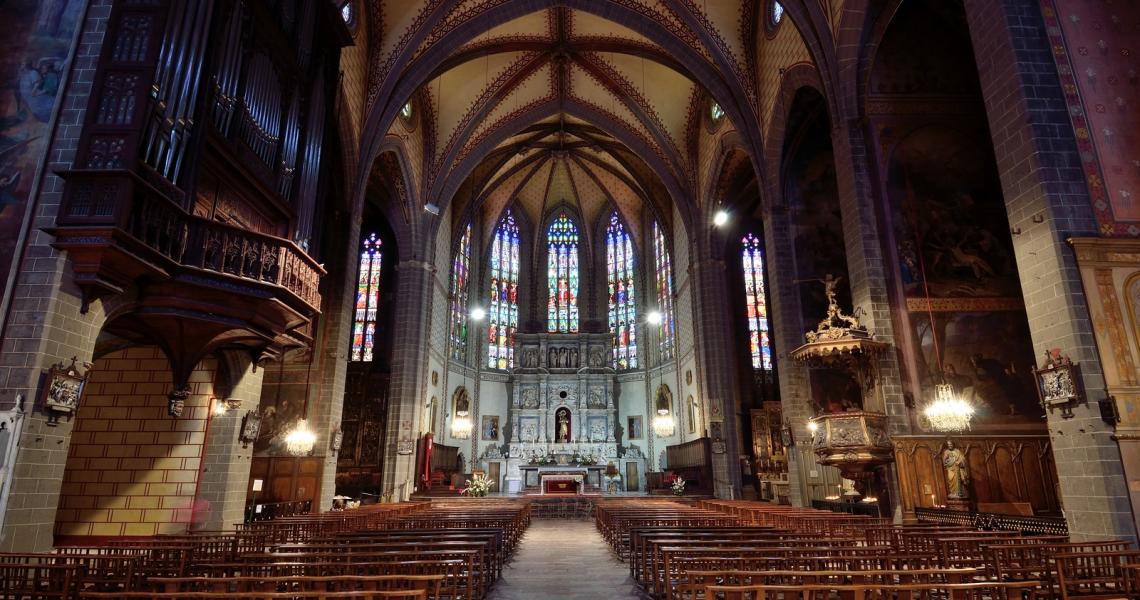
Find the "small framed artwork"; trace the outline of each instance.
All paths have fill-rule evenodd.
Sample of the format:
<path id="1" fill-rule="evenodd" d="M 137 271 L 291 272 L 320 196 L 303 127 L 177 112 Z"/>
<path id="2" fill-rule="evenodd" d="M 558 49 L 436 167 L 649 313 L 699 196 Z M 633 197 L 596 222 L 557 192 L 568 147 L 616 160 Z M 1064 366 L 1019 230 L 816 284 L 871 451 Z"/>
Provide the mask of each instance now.
<path id="1" fill-rule="evenodd" d="M 56 427 L 61 416 L 67 416 L 71 418 L 78 410 L 81 397 L 89 372 L 81 375 L 75 363 L 77 359 L 72 358 L 70 366 L 65 367 L 62 362 L 51 367 L 47 376 L 47 380 L 43 392 L 42 404 L 48 417 L 46 425 Z"/>
<path id="2" fill-rule="evenodd" d="M 243 418 L 239 437 L 239 441 L 245 446 L 254 441 L 258 438 L 261 428 L 262 418 L 259 413 L 249 410 Z"/>
<path id="3" fill-rule="evenodd" d="M 1046 353 L 1046 359 L 1041 369 L 1035 369 L 1036 380 L 1040 404 L 1051 413 L 1056 408 L 1060 408 L 1062 412 L 1062 418 L 1070 418 L 1074 416 L 1072 408 L 1085 402 L 1080 377 L 1079 365 L 1075 364 L 1066 356 L 1062 356 L 1059 349 L 1052 349 Z"/>
<path id="4" fill-rule="evenodd" d="M 639 415 L 640 416 L 631 416 L 627 417 L 627 426 L 628 438 L 631 440 L 638 440 L 643 439 L 643 417 Z"/>
<path id="5" fill-rule="evenodd" d="M 481 440 L 486 441 L 497 441 L 499 438 L 499 416 L 495 415 L 485 415 L 482 417 L 481 432 Z"/>

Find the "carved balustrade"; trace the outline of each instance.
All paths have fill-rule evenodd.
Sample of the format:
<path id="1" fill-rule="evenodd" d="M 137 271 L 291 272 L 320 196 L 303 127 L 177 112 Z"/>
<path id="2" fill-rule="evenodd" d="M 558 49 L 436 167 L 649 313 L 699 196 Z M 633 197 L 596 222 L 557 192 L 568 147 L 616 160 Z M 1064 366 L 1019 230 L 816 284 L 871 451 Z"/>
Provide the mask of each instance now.
<path id="1" fill-rule="evenodd" d="M 298 308 L 315 313 L 320 311 L 319 281 L 324 272 L 321 266 L 290 240 L 243 229 L 192 215 L 159 193 L 131 172 L 121 171 L 73 171 L 63 174 L 69 185 L 75 185 L 74 193 L 67 194 L 54 233 L 57 237 L 56 247 L 82 253 L 99 248 L 102 256 L 113 250 L 117 254 L 133 254 L 139 260 L 168 271 L 171 267 L 194 268 L 258 283 L 279 286 L 304 304 Z M 98 283 L 78 278 L 90 300 L 112 292 L 151 270 L 141 265 L 134 268 L 121 259 L 98 265 L 84 261 L 84 268 L 98 270 Z"/>

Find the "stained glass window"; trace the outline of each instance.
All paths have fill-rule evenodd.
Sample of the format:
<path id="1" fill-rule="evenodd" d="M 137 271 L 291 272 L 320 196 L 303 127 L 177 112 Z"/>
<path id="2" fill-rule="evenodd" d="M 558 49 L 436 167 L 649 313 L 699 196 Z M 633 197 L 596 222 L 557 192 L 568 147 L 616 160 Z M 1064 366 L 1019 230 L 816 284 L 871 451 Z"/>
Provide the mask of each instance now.
<path id="1" fill-rule="evenodd" d="M 407 101 L 400 111 L 400 116 L 406 120 L 410 120 L 413 114 L 413 110 L 412 101 Z"/>
<path id="2" fill-rule="evenodd" d="M 616 211 L 611 214 L 610 223 L 606 231 L 607 264 L 609 301 L 608 316 L 610 332 L 613 336 L 613 365 L 616 370 L 637 368 L 636 315 L 634 279 L 634 258 L 631 240 Z"/>
<path id="3" fill-rule="evenodd" d="M 351 360 L 369 362 L 373 360 L 377 320 L 377 312 L 382 261 L 382 243 L 377 233 L 371 233 L 363 240 L 359 269 L 351 353 Z"/>
<path id="4" fill-rule="evenodd" d="M 771 8 L 770 17 L 772 25 L 777 25 L 781 22 L 784 15 L 784 8 L 779 1 L 772 1 Z"/>
<path id="5" fill-rule="evenodd" d="M 490 265 L 491 277 L 488 316 L 488 367 L 494 369 L 508 369 L 514 367 L 514 347 L 515 335 L 518 325 L 518 293 L 520 234 L 512 214 L 509 209 L 495 230 L 490 255 Z"/>
<path id="6" fill-rule="evenodd" d="M 771 348 L 767 315 L 762 244 L 759 238 L 748 232 L 742 239 L 742 257 L 750 347 L 753 369 L 771 369 Z"/>
<path id="7" fill-rule="evenodd" d="M 658 334 L 659 344 L 662 360 L 668 360 L 674 358 L 675 348 L 675 327 L 673 303 L 673 274 L 670 254 L 664 233 L 655 221 L 653 227 L 656 268 L 656 285 L 658 309 L 662 316 L 661 322 L 658 326 Z"/>
<path id="8" fill-rule="evenodd" d="M 450 325 L 451 347 L 451 357 L 461 361 L 465 359 L 467 349 L 468 319 L 467 311 L 469 291 L 468 286 L 470 255 L 471 225 L 467 224 L 453 259 L 450 294 L 451 298 L 451 321 Z"/>
<path id="9" fill-rule="evenodd" d="M 548 312 L 548 331 L 552 333 L 577 333 L 579 324 L 577 300 L 579 287 L 578 245 L 579 235 L 577 229 L 564 211 L 550 226 L 547 233 L 548 247 L 548 279 L 549 289 Z"/>

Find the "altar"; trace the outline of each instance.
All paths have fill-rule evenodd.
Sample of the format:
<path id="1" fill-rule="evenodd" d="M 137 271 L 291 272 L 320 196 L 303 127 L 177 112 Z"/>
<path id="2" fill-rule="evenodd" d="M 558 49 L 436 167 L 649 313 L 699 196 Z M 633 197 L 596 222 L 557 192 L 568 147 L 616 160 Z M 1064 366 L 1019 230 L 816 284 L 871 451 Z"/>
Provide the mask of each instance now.
<path id="1" fill-rule="evenodd" d="M 557 493 L 584 493 L 590 488 L 598 489 L 601 484 L 601 477 L 606 467 L 599 465 L 542 465 L 520 465 L 524 486 L 531 489 L 538 488 L 540 494 Z M 555 484 L 550 482 L 561 482 L 561 484 Z"/>
<path id="2" fill-rule="evenodd" d="M 585 486 L 586 471 L 580 472 L 569 472 L 539 473 L 541 485 L 540 495 L 562 494 L 577 495 L 582 493 Z"/>

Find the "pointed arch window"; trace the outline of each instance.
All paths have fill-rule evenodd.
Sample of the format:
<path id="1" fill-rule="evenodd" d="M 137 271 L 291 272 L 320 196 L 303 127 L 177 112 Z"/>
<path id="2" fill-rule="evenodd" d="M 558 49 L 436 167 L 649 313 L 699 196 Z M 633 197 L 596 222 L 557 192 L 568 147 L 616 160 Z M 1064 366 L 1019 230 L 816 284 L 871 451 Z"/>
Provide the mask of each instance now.
<path id="1" fill-rule="evenodd" d="M 382 242 L 378 234 L 374 232 L 366 236 L 362 243 L 360 258 L 351 349 L 351 361 L 372 362 L 374 355 L 374 346 L 377 324 L 377 312 L 381 279 L 382 256 Z"/>
<path id="2" fill-rule="evenodd" d="M 470 257 L 471 226 L 469 223 L 465 228 L 453 260 L 450 291 L 451 301 L 451 321 L 450 326 L 451 346 L 451 358 L 462 361 L 466 357 L 468 329 L 468 318 L 467 311 L 469 294 L 468 290 Z"/>
<path id="3" fill-rule="evenodd" d="M 762 241 L 752 233 L 747 233 L 742 239 L 742 261 L 745 289 L 750 351 L 753 369 L 771 369 L 771 347 L 767 314 Z"/>
<path id="4" fill-rule="evenodd" d="M 514 367 L 514 344 L 518 323 L 518 295 L 520 234 L 512 214 L 509 209 L 494 232 L 490 255 L 490 266 L 491 276 L 488 315 L 488 367 L 494 369 L 508 369 Z"/>
<path id="5" fill-rule="evenodd" d="M 548 313 L 548 333 L 578 333 L 579 321 L 578 308 L 579 268 L 578 249 L 579 235 L 578 230 L 564 211 L 550 226 L 547 232 L 548 248 L 548 284 L 549 288 Z"/>
<path id="6" fill-rule="evenodd" d="M 634 258 L 631 240 L 616 211 L 611 214 L 611 219 L 606 231 L 607 264 L 609 301 L 608 316 L 610 331 L 613 337 L 613 367 L 620 370 L 637 368 L 636 312 L 634 278 Z"/>
<path id="7" fill-rule="evenodd" d="M 662 316 L 658 329 L 659 348 L 662 360 L 671 360 L 675 355 L 675 326 L 673 302 L 673 272 L 670 254 L 663 231 L 655 221 L 653 227 L 656 273 L 656 286 L 658 309 Z"/>

